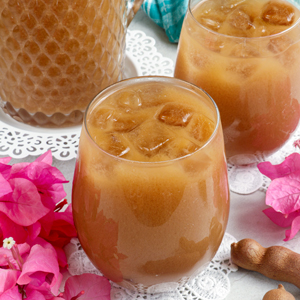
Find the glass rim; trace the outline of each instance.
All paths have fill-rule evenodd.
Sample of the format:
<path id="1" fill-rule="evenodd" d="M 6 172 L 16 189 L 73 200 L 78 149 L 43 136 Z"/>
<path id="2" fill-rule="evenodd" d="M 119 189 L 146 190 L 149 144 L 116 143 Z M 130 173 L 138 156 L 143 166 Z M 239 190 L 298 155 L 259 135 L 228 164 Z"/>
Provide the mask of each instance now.
<path id="1" fill-rule="evenodd" d="M 84 115 L 83 126 L 89 137 L 95 146 L 102 152 L 114 159 L 120 161 L 128 163 L 144 165 L 161 165 L 168 164 L 190 157 L 199 152 L 208 146 L 212 141 L 216 135 L 221 123 L 219 110 L 215 102 L 211 96 L 207 92 L 201 88 L 191 83 L 184 80 L 173 77 L 161 76 L 139 76 L 137 77 L 133 77 L 121 80 L 105 88 L 101 91 L 91 100 L 86 109 Z M 180 157 L 167 160 L 159 161 L 140 161 L 123 158 L 112 154 L 106 151 L 98 145 L 95 141 L 91 136 L 89 131 L 87 127 L 87 117 L 94 104 L 98 101 L 99 97 L 101 99 L 100 102 L 107 98 L 116 87 L 121 86 L 126 86 L 126 83 L 129 82 L 133 84 L 146 81 L 147 82 L 160 82 L 178 83 L 182 88 L 185 84 L 185 87 L 191 87 L 199 93 L 199 96 L 202 92 L 212 104 L 217 118 L 214 130 L 213 131 L 209 138 L 200 148 L 193 152 L 186 155 Z M 101 98 L 102 96 L 106 96 L 102 99 Z"/>
<path id="2" fill-rule="evenodd" d="M 234 40 L 240 41 L 241 40 L 261 40 L 273 38 L 276 38 L 282 35 L 284 35 L 291 31 L 300 24 L 300 15 L 298 19 L 293 25 L 286 29 L 280 32 L 273 34 L 264 36 L 254 37 L 244 37 L 227 35 L 222 33 L 217 32 L 201 24 L 195 17 L 192 11 L 191 4 L 191 0 L 189 0 L 188 6 L 188 10 L 193 20 L 198 26 L 207 31 L 221 37 L 228 38 Z M 293 5 L 300 11 L 300 8 L 296 7 L 297 6 L 293 3 L 295 2 L 291 3 L 292 2 L 285 0 L 288 2 Z M 197 4 L 201 2 L 206 0 L 198 0 Z"/>

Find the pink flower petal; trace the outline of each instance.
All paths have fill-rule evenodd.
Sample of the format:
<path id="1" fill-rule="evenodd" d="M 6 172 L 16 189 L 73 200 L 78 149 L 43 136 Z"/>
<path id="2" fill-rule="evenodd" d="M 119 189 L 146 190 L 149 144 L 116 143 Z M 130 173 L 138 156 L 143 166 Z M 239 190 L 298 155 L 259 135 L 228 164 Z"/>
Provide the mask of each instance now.
<path id="1" fill-rule="evenodd" d="M 12 192 L 13 191 L 9 183 L 2 175 L 1 173 L 0 176 L 0 198 Z"/>
<path id="2" fill-rule="evenodd" d="M 29 291 L 26 291 L 26 300 L 46 300 L 45 296 L 43 294 L 36 290 L 30 290 L 32 291 L 27 292 Z"/>
<path id="3" fill-rule="evenodd" d="M 35 300 L 42 300 L 47 299 L 47 300 L 55 298 L 53 296 L 53 295 L 49 289 L 45 289 L 38 287 L 35 286 L 31 284 L 28 284 L 25 289 L 27 297 L 26 300 L 28 299 Z"/>
<path id="4" fill-rule="evenodd" d="M 20 178 L 27 179 L 33 183 L 37 188 L 38 192 L 40 193 L 43 204 L 51 210 L 53 210 L 56 203 L 63 199 L 66 195 L 62 184 L 68 182 L 60 171 L 56 168 L 51 166 L 52 160 L 52 156 L 51 151 L 48 151 L 41 156 L 32 163 L 22 163 L 14 164 L 11 169 L 10 178 Z"/>
<path id="5" fill-rule="evenodd" d="M 41 203 L 41 198 L 34 184 L 26 179 L 20 178 L 10 179 L 10 184 L 13 189 L 13 193 L 8 195 L 3 196 L 0 200 L 0 210 L 4 213 L 13 221 L 17 224 L 24 226 L 29 226 L 33 224 L 38 220 L 50 211 Z"/>
<path id="6" fill-rule="evenodd" d="M 287 215 L 283 215 L 282 213 L 276 211 L 272 208 L 271 207 L 264 210 L 263 211 L 268 218 L 277 225 L 284 228 L 287 227 L 291 226 L 293 220 L 298 216 L 300 216 L 300 212 L 297 211 Z"/>
<path id="7" fill-rule="evenodd" d="M 1 212 L 0 213 L 0 228 L 2 229 L 3 239 L 6 238 L 13 237 L 13 238 L 17 244 L 22 244 L 26 242 L 28 235 L 28 231 L 22 226 L 15 223 L 9 218 L 7 217 L 5 213 Z"/>
<path id="8" fill-rule="evenodd" d="M 41 224 L 38 222 L 37 222 L 33 224 L 32 225 L 27 227 L 28 236 L 31 240 L 35 240 L 39 235 L 41 231 Z"/>
<path id="9" fill-rule="evenodd" d="M 58 262 L 60 267 L 63 268 L 65 268 L 67 265 L 67 258 L 65 253 L 63 249 L 58 247 L 55 247 L 54 245 L 55 250 L 56 250 Z"/>
<path id="10" fill-rule="evenodd" d="M 51 229 L 48 235 L 41 234 L 41 237 L 48 241 L 54 246 L 63 248 L 63 247 L 69 243 L 72 237 L 76 237 L 77 236 L 77 232 L 74 225 L 72 212 L 66 211 L 62 212 L 55 212 L 54 214 L 54 218 Z"/>
<path id="11" fill-rule="evenodd" d="M 263 162 L 258 164 L 257 166 L 260 172 L 266 176 L 273 180 L 277 178 L 283 177 L 298 170 L 300 170 L 300 154 L 296 153 L 293 153 L 287 157 L 282 163 L 277 165 L 273 165 L 269 162 Z"/>
<path id="12" fill-rule="evenodd" d="M 110 300 L 110 296 L 111 286 L 109 282 L 105 277 L 92 274 L 83 274 L 81 275 L 76 275 L 68 278 L 66 282 L 65 287 L 64 297 L 66 300 L 70 300 L 84 290 L 84 294 L 78 299 L 83 300 Z"/>
<path id="13" fill-rule="evenodd" d="M 12 158 L 3 158 L 1 159 L 0 157 L 0 172 L 2 175 L 6 180 L 9 179 L 10 171 L 12 167 L 13 166 L 9 165 L 8 164 L 11 159 Z"/>
<path id="14" fill-rule="evenodd" d="M 0 266 L 7 266 L 7 262 L 4 256 L 8 256 L 7 257 L 17 268 L 17 264 L 16 264 L 14 259 L 13 259 L 11 250 L 1 247 L 0 250 Z M 30 250 L 30 246 L 26 243 L 22 244 L 17 245 L 18 249 L 20 254 L 23 259 L 26 258 Z"/>
<path id="15" fill-rule="evenodd" d="M 3 157 L 5 158 L 0 158 L 0 164 L 6 164 L 6 165 L 11 161 L 11 157 Z"/>
<path id="16" fill-rule="evenodd" d="M 286 241 L 291 240 L 297 233 L 300 229 L 300 216 L 299 216 L 295 218 L 292 223 L 291 228 L 290 230 L 286 230 L 285 234 L 286 236 L 287 237 L 283 240 Z"/>
<path id="17" fill-rule="evenodd" d="M 266 194 L 266 204 L 273 207 L 273 209 L 284 214 L 289 214 L 299 209 L 300 209 L 300 170 L 290 174 L 284 177 L 278 178 L 273 180 L 270 184 Z"/>
<path id="18" fill-rule="evenodd" d="M 49 150 L 43 154 L 36 159 L 35 162 L 43 162 L 49 164 L 51 167 L 53 159 L 52 158 L 52 154 L 51 150 Z"/>
<path id="19" fill-rule="evenodd" d="M 30 283 L 38 287 L 42 285 L 47 279 L 50 282 L 46 282 L 49 288 L 55 295 L 58 291 L 59 285 L 61 281 L 61 278 L 55 249 L 47 242 L 44 247 L 38 244 L 32 246 L 31 250 L 28 257 L 23 266 L 22 272 L 19 278 L 17 283 L 21 285 Z"/>
<path id="20" fill-rule="evenodd" d="M 0 295 L 8 290 L 13 288 L 16 284 L 18 277 L 20 274 L 20 272 L 15 270 L 7 269 L 0 269 Z"/>
<path id="21" fill-rule="evenodd" d="M 9 290 L 8 290 L 4 293 L 0 295 L 0 300 L 22 300 L 22 297 L 18 290 L 18 288 L 16 285 L 15 287 Z"/>

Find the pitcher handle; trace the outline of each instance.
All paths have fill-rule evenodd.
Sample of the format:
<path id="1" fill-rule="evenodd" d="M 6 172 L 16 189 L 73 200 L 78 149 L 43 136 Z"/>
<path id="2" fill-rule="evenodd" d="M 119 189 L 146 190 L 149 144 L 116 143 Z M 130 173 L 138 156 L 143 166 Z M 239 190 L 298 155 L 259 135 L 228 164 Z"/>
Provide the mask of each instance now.
<path id="1" fill-rule="evenodd" d="M 137 12 L 139 9 L 144 0 L 129 0 L 128 3 L 128 10 L 127 21 L 127 25 L 128 27 Z"/>

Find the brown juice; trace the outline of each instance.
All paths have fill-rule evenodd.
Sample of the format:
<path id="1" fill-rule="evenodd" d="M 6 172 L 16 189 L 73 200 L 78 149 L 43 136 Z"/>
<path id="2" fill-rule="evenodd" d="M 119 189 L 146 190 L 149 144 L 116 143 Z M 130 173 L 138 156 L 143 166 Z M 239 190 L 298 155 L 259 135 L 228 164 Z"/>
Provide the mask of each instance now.
<path id="1" fill-rule="evenodd" d="M 299 103 L 300 99 L 300 43 L 299 10 L 289 2 L 278 0 L 209 0 L 201 2 L 188 11 L 183 25 L 174 76 L 191 82 L 202 88 L 210 94 L 218 106 L 220 112 L 225 140 L 225 146 L 227 157 L 243 154 L 256 154 L 266 156 L 278 150 L 289 138 L 295 130 L 298 124 L 300 113 Z"/>
<path id="2" fill-rule="evenodd" d="M 194 92 L 171 83 L 149 82 L 135 83 L 128 86 L 126 80 L 121 90 L 107 96 L 103 101 L 91 106 L 86 117 L 86 122 L 81 135 L 73 185 L 73 215 L 79 238 L 83 248 L 95 266 L 108 278 L 126 287 L 133 288 L 138 284 L 146 287 L 165 282 L 183 282 L 202 268 L 212 259 L 220 244 L 226 228 L 229 208 L 229 198 L 227 182 L 227 169 L 225 159 L 222 132 L 215 110 L 205 93 L 200 97 Z"/>
<path id="3" fill-rule="evenodd" d="M 82 122 L 82 115 L 91 99 L 104 88 L 120 79 L 122 69 L 123 55 L 125 44 L 125 0 L 30 0 L 24 1 L 0 0 L 0 95 L 5 106 L 5 111 L 18 119 L 28 123 L 43 125 L 77 124 Z"/>

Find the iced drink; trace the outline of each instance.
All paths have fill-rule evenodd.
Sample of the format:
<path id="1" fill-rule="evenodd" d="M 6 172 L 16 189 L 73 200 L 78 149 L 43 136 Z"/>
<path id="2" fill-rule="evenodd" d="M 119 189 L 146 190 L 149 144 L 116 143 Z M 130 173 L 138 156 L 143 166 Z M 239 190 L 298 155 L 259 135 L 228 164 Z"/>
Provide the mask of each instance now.
<path id="1" fill-rule="evenodd" d="M 206 93 L 188 83 L 172 78 L 146 77 L 123 81 L 107 89 L 98 95 L 88 109 L 80 139 L 79 150 L 75 171 L 72 198 L 74 219 L 81 245 L 95 266 L 108 278 L 126 287 L 133 289 L 139 284 L 144 288 L 166 282 L 179 283 L 196 274 L 212 259 L 220 244 L 227 224 L 229 205 L 228 185 L 222 131 L 216 107 Z"/>
<path id="2" fill-rule="evenodd" d="M 42 125 L 58 125 L 77 124 L 82 122 L 83 113 L 91 99 L 104 88 L 120 79 L 123 63 L 123 57 L 125 48 L 126 10 L 127 0 L 39 0 L 17 1 L 1 0 L 0 17 L 0 93 L 6 111 L 17 119 L 28 123 Z"/>
<path id="3" fill-rule="evenodd" d="M 300 99 L 300 32 L 299 17 L 300 13 L 297 7 L 290 3 L 282 0 L 206 0 L 204 1 L 190 1 L 190 7 L 185 18 L 181 34 L 175 71 L 175 76 L 193 83 L 207 91 L 215 101 L 220 111 L 225 140 L 225 147 L 227 156 L 232 157 L 236 155 L 253 154 L 266 156 L 278 150 L 289 138 L 295 130 L 298 124 L 300 113 L 299 103 Z"/>

